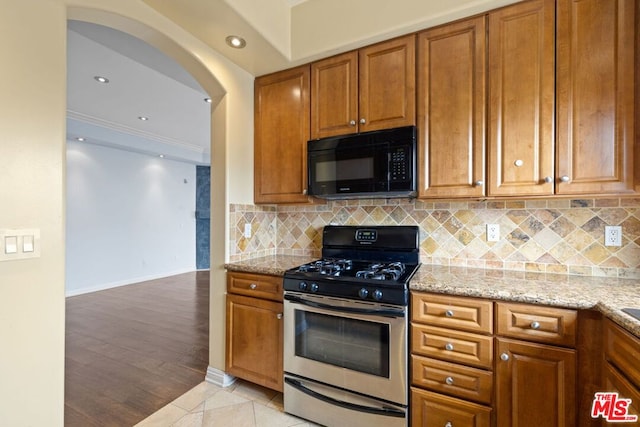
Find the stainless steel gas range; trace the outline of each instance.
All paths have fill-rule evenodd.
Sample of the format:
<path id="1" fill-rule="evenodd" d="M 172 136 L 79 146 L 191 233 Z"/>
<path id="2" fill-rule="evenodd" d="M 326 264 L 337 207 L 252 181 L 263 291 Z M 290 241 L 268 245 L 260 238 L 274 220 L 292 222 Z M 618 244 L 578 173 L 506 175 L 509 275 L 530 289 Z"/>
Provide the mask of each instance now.
<path id="1" fill-rule="evenodd" d="M 408 363 L 408 283 L 419 267 L 419 232 L 416 226 L 326 226 L 323 231 L 322 259 L 287 271 L 284 276 L 284 337 L 284 365 L 285 375 L 284 398 L 285 411 L 317 423 L 329 426 L 406 427 L 408 423 Z"/>

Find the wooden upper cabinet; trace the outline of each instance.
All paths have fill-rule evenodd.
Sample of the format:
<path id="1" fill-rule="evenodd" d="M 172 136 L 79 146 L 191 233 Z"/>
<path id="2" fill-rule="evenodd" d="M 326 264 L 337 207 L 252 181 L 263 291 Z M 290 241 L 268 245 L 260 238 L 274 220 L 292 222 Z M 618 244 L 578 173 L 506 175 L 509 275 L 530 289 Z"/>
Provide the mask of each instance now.
<path id="1" fill-rule="evenodd" d="M 359 132 L 368 131 L 411 125 L 415 125 L 415 100 L 416 96 L 415 83 L 415 34 L 367 47 L 359 50 Z"/>
<path id="2" fill-rule="evenodd" d="M 310 137 L 310 103 L 309 99 L 310 79 L 310 67 L 307 65 L 257 78 L 255 82 L 254 141 L 254 203 L 305 203 L 310 200 L 306 195 L 306 159 L 306 144 Z"/>
<path id="3" fill-rule="evenodd" d="M 633 192 L 634 126 L 634 21 L 636 14 L 637 0 L 558 0 L 558 14 L 557 47 L 558 51 L 557 78 L 558 137 L 557 190 L 558 194 L 609 193 Z"/>
<path id="4" fill-rule="evenodd" d="M 417 67 L 419 148 L 419 197 L 479 197 L 485 195 L 484 187 L 485 175 L 485 90 L 486 20 L 483 16 L 421 32 L 418 36 Z"/>
<path id="5" fill-rule="evenodd" d="M 533 195 L 551 195 L 554 191 L 553 179 L 554 169 L 554 91 L 555 0 L 535 0 L 520 3 L 489 13 L 489 105 L 488 158 L 489 180 L 488 196 Z"/>
<path id="6" fill-rule="evenodd" d="M 411 125 L 415 125 L 415 35 L 409 35 L 316 62 L 311 65 L 311 139 L 331 136 Z"/>
<path id="7" fill-rule="evenodd" d="M 354 51 L 313 63 L 311 67 L 312 84 L 311 127 L 311 138 L 315 139 L 329 136 L 353 133 L 357 131 L 358 107 L 358 53 Z"/>

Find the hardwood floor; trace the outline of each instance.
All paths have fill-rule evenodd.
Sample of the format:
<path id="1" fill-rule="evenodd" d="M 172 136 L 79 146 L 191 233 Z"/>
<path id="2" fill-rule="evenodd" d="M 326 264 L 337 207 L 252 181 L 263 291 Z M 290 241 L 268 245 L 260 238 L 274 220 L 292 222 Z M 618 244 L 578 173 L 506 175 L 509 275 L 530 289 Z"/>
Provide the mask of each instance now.
<path id="1" fill-rule="evenodd" d="M 202 382 L 205 376 L 208 363 L 209 315 L 209 272 L 193 272 L 165 278 L 67 298 L 66 305 L 65 404 L 65 426 L 132 426 Z"/>

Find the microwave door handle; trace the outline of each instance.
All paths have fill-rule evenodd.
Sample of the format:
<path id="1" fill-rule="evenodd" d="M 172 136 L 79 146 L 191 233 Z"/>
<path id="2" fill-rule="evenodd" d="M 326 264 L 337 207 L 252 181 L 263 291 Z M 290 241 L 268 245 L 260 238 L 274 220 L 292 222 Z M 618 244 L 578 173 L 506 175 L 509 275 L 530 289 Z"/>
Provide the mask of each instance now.
<path id="1" fill-rule="evenodd" d="M 372 414 L 403 418 L 405 417 L 405 412 L 391 408 L 375 407 L 360 405 L 340 400 L 324 395 L 304 386 L 300 381 L 287 377 L 285 377 L 285 382 L 294 388 L 312 397 L 330 404 L 348 409 Z"/>
<path id="2" fill-rule="evenodd" d="M 285 294 L 283 299 L 296 303 L 316 308 L 324 309 L 332 311 L 347 313 L 358 314 L 375 315 L 391 317 L 405 317 L 405 313 L 404 310 L 385 309 L 381 310 L 371 309 L 364 309 L 348 307 L 342 307 L 310 301 L 295 295 L 291 295 Z"/>

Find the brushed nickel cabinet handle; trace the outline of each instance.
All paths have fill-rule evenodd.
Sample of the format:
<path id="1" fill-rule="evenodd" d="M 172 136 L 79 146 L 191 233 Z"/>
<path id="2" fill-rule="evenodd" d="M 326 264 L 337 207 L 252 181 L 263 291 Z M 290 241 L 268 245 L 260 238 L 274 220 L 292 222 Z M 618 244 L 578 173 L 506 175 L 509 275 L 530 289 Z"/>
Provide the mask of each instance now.
<path id="1" fill-rule="evenodd" d="M 454 348 L 453 344 L 452 343 L 448 343 L 445 345 L 445 349 L 448 351 L 452 351 Z"/>
<path id="2" fill-rule="evenodd" d="M 356 125 L 356 121 L 355 120 L 351 120 L 349 123 L 350 126 L 354 126 Z"/>
<path id="3" fill-rule="evenodd" d="M 532 321 L 534 322 L 531 322 L 530 327 L 535 330 L 539 329 L 541 325 L 540 324 L 540 323 L 536 321 Z"/>
<path id="4" fill-rule="evenodd" d="M 509 356 L 507 353 L 503 353 L 500 355 L 500 359 L 503 361 L 508 361 L 510 357 Z"/>
<path id="5" fill-rule="evenodd" d="M 568 177 L 570 176 L 564 175 L 560 177 L 560 181 L 564 183 L 565 183 L 569 182 L 570 178 Z"/>
<path id="6" fill-rule="evenodd" d="M 445 312 L 445 316 L 450 318 L 454 316 L 454 312 L 451 310 L 446 310 Z"/>
<path id="7" fill-rule="evenodd" d="M 257 288 L 257 284 L 253 283 L 251 283 L 249 287 L 253 290 Z"/>
<path id="8" fill-rule="evenodd" d="M 448 376 L 447 378 L 446 376 L 445 383 L 448 385 L 453 385 L 454 381 L 454 379 L 450 376 Z"/>
<path id="9" fill-rule="evenodd" d="M 360 124 L 366 124 L 366 120 L 365 118 L 361 118 L 359 121 Z"/>

